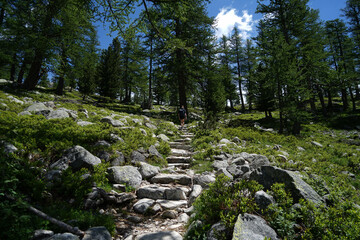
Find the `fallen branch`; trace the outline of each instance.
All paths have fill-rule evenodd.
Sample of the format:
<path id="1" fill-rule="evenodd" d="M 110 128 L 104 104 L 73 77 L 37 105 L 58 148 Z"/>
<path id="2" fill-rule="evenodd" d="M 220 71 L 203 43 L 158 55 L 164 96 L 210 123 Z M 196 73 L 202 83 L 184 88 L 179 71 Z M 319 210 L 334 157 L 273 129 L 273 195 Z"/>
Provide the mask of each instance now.
<path id="1" fill-rule="evenodd" d="M 78 228 L 79 227 L 73 227 L 61 221 L 56 219 L 37 209 L 29 205 L 28 208 L 29 211 L 42 218 L 58 226 L 66 231 L 74 234 L 78 236 L 83 237 L 85 233 Z M 6 194 L 5 197 L 10 200 L 14 201 L 18 201 L 14 198 Z"/>

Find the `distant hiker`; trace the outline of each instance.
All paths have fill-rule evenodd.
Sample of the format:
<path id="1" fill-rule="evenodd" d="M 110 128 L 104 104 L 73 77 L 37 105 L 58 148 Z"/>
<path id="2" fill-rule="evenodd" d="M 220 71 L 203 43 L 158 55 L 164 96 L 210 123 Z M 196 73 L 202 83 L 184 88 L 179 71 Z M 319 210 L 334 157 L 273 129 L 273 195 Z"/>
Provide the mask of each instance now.
<path id="1" fill-rule="evenodd" d="M 182 129 L 184 126 L 185 120 L 187 120 L 187 116 L 186 111 L 184 107 L 184 106 L 183 104 L 179 110 L 178 115 L 180 121 L 181 127 Z"/>

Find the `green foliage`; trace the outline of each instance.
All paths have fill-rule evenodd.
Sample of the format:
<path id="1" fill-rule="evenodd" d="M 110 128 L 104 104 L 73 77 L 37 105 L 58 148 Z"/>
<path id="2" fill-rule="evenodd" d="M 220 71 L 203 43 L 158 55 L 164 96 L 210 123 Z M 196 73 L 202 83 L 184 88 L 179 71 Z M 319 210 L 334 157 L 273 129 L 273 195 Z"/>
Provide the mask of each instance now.
<path id="1" fill-rule="evenodd" d="M 230 230 L 234 225 L 239 214 L 248 213 L 253 213 L 258 209 L 254 199 L 255 192 L 261 189 L 263 187 L 254 181 L 241 180 L 240 182 L 232 182 L 229 178 L 222 174 L 217 177 L 215 182 L 210 185 L 209 189 L 204 190 L 202 194 L 197 199 L 193 205 L 196 216 L 192 221 L 200 220 L 206 225 L 211 225 L 221 220 Z"/>
<path id="2" fill-rule="evenodd" d="M 110 163 L 100 163 L 102 164 L 95 165 L 92 173 L 91 176 L 92 181 L 96 183 L 96 186 L 102 188 L 106 188 L 109 184 L 109 182 L 107 176 L 107 170 L 110 166 Z"/>
<path id="3" fill-rule="evenodd" d="M 159 146 L 157 148 L 158 152 L 164 156 L 164 157 L 168 156 L 171 152 L 171 149 L 169 143 L 162 141 L 160 141 Z"/>

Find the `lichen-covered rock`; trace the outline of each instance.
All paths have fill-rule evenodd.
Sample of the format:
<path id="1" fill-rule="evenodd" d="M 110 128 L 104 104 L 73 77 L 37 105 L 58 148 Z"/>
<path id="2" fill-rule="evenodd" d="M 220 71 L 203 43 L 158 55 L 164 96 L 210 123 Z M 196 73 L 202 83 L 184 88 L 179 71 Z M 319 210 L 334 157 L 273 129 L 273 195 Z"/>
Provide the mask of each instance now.
<path id="1" fill-rule="evenodd" d="M 133 151 L 131 154 L 130 158 L 132 163 L 144 162 L 146 161 L 146 157 L 143 155 L 145 154 L 143 154 L 138 151 Z"/>
<path id="2" fill-rule="evenodd" d="M 35 103 L 24 109 L 24 111 L 35 112 L 35 113 L 40 112 L 46 112 L 48 113 L 53 110 L 52 109 L 46 106 L 44 105 L 46 104 L 39 102 L 41 103 Z"/>
<path id="3" fill-rule="evenodd" d="M 93 169 L 94 166 L 100 164 L 101 160 L 97 157 L 93 155 L 88 151 L 84 148 L 80 146 L 76 146 L 74 147 L 69 149 L 64 152 L 66 153 L 62 156 L 63 157 L 49 167 L 55 169 L 64 170 L 68 168 L 70 166 L 75 171 L 77 171 L 83 168 Z"/>
<path id="4" fill-rule="evenodd" d="M 145 179 L 149 179 L 155 176 L 159 173 L 160 169 L 159 167 L 155 166 L 153 166 L 144 162 L 140 162 L 139 172 L 140 172 L 144 180 Z"/>
<path id="5" fill-rule="evenodd" d="M 140 186 L 142 179 L 142 177 L 140 173 L 137 169 L 136 167 L 130 166 L 114 166 L 107 169 L 109 181 L 113 183 L 125 184 L 134 188 L 138 188 Z"/>
<path id="6" fill-rule="evenodd" d="M 272 240 L 276 240 L 278 239 L 276 233 L 271 227 L 267 225 L 266 221 L 258 216 L 245 213 L 244 215 L 239 215 L 234 227 L 233 236 L 232 240 L 261 240 L 265 239 L 265 237 L 269 239 L 270 237 Z"/>
<path id="7" fill-rule="evenodd" d="M 62 109 L 58 109 L 60 110 L 55 110 L 50 112 L 46 117 L 46 119 L 50 120 L 51 119 L 59 119 L 68 118 L 70 117 L 67 111 L 66 111 Z"/>
<path id="8" fill-rule="evenodd" d="M 275 203 L 275 201 L 273 197 L 262 190 L 255 193 L 255 201 L 259 207 L 261 209 L 265 209 L 271 204 Z"/>
<path id="9" fill-rule="evenodd" d="M 103 118 L 99 121 L 103 122 L 108 123 L 115 127 L 122 127 L 126 125 L 122 122 L 118 120 L 114 120 L 112 117 L 108 116 Z"/>
<path id="10" fill-rule="evenodd" d="M 105 227 L 101 226 L 99 227 L 93 227 L 84 232 L 86 233 L 82 239 L 83 240 L 112 240 L 111 234 L 109 232 Z"/>
<path id="11" fill-rule="evenodd" d="M 250 180 L 255 180 L 264 186 L 265 189 L 270 189 L 274 183 L 284 183 L 287 189 L 291 192 L 293 197 L 295 201 L 299 201 L 302 198 L 313 202 L 316 204 L 322 203 L 323 200 L 310 185 L 303 181 L 298 173 L 286 170 L 271 166 L 263 166 L 250 174 Z"/>

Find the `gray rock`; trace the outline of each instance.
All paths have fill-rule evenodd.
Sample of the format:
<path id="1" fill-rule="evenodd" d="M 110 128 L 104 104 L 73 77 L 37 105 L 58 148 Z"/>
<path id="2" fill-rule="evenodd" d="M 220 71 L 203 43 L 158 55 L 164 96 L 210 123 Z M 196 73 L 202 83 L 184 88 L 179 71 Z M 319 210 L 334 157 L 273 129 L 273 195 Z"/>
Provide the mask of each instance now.
<path id="1" fill-rule="evenodd" d="M 232 240 L 262 240 L 266 237 L 267 238 L 271 238 L 272 240 L 276 240 L 278 239 L 276 233 L 272 228 L 268 226 L 265 220 L 257 216 L 245 213 L 243 216 L 239 215 L 234 228 L 233 236 Z"/>
<path id="2" fill-rule="evenodd" d="M 246 160 L 242 157 L 236 157 L 233 161 L 232 159 L 232 164 L 241 165 L 242 165 L 246 164 Z"/>
<path id="3" fill-rule="evenodd" d="M 153 183 L 167 184 L 172 183 L 177 183 L 183 185 L 189 185 L 192 183 L 192 179 L 190 176 L 183 174 L 159 174 L 155 176 L 149 180 Z"/>
<path id="4" fill-rule="evenodd" d="M 36 230 L 33 236 L 33 239 L 31 240 L 41 240 L 46 239 L 54 235 L 54 232 L 50 230 Z"/>
<path id="5" fill-rule="evenodd" d="M 0 103 L 0 110 L 5 110 L 5 111 L 9 110 L 9 106 L 8 108 L 7 104 L 3 103 Z"/>
<path id="6" fill-rule="evenodd" d="M 19 113 L 18 116 L 28 116 L 32 115 L 32 113 L 28 111 L 23 111 Z"/>
<path id="7" fill-rule="evenodd" d="M 122 122 L 118 120 L 114 120 L 112 117 L 108 116 L 103 118 L 99 121 L 107 123 L 115 127 L 122 127 L 126 125 Z"/>
<path id="8" fill-rule="evenodd" d="M 35 112 L 35 113 L 40 112 L 44 112 L 48 113 L 53 110 L 52 109 L 44 105 L 46 104 L 42 103 L 35 103 L 33 104 L 28 107 L 24 109 L 24 111 Z"/>
<path id="9" fill-rule="evenodd" d="M 229 165 L 227 161 L 225 160 L 221 161 L 217 161 L 215 160 L 212 165 L 212 167 L 216 170 L 221 170 L 219 169 L 227 168 Z"/>
<path id="10" fill-rule="evenodd" d="M 54 102 L 52 101 L 47 101 L 49 102 L 44 102 L 44 104 L 46 107 L 54 109 L 56 106 Z"/>
<path id="11" fill-rule="evenodd" d="M 98 152 L 96 156 L 101 159 L 106 161 L 107 163 L 110 159 L 111 155 L 112 154 L 106 151 L 101 151 L 99 152 Z"/>
<path id="12" fill-rule="evenodd" d="M 147 121 L 144 125 L 149 128 L 151 129 L 155 129 L 154 130 L 158 128 L 154 125 L 148 122 Z"/>
<path id="13" fill-rule="evenodd" d="M 163 157 L 158 151 L 154 145 L 150 146 L 150 147 L 148 151 L 150 155 L 151 156 L 155 156 L 161 159 L 163 159 Z"/>
<path id="14" fill-rule="evenodd" d="M 3 148 L 3 151 L 6 155 L 14 153 L 19 150 L 12 144 L 4 141 L 0 141 L 0 148 Z"/>
<path id="15" fill-rule="evenodd" d="M 163 218 L 176 219 L 177 217 L 177 212 L 174 210 L 167 210 L 163 212 L 162 217 Z"/>
<path id="16" fill-rule="evenodd" d="M 133 223 L 137 223 L 136 224 L 140 223 L 144 221 L 144 219 L 138 216 L 131 216 L 127 217 L 127 220 Z"/>
<path id="17" fill-rule="evenodd" d="M 75 235 L 70 233 L 64 233 L 60 234 L 56 234 L 46 240 L 80 240 L 78 236 Z"/>
<path id="18" fill-rule="evenodd" d="M 242 170 L 242 166 L 234 164 L 232 164 L 225 169 L 235 178 L 239 178 L 243 176 L 244 172 Z"/>
<path id="19" fill-rule="evenodd" d="M 202 175 L 198 175 L 194 176 L 194 184 L 196 184 L 200 185 L 204 188 L 207 188 L 211 182 L 212 183 L 216 181 L 214 180 L 216 180 L 214 176 L 209 174 L 200 174 Z"/>
<path id="20" fill-rule="evenodd" d="M 165 197 L 165 192 L 168 188 L 157 186 L 148 185 L 146 186 L 141 187 L 137 190 L 136 194 L 138 198 L 142 198 L 155 199 L 155 200 L 160 199 L 164 199 Z"/>
<path id="21" fill-rule="evenodd" d="M 51 119 L 61 119 L 68 118 L 70 117 L 67 111 L 60 109 L 59 110 L 55 110 L 50 112 L 46 117 L 46 119 L 50 120 Z"/>
<path id="22" fill-rule="evenodd" d="M 300 151 L 304 151 L 306 150 L 302 147 L 298 146 L 297 149 Z"/>
<path id="23" fill-rule="evenodd" d="M 228 230 L 224 224 L 220 222 L 219 222 L 215 224 L 214 224 L 209 231 L 207 235 L 207 240 L 217 240 L 224 239 L 225 236 L 230 234 Z"/>
<path id="24" fill-rule="evenodd" d="M 255 193 L 255 201 L 259 207 L 261 209 L 265 209 L 271 204 L 275 203 L 275 201 L 273 197 L 262 190 Z"/>
<path id="25" fill-rule="evenodd" d="M 111 133 L 110 136 L 111 141 L 114 142 L 119 142 L 117 141 L 121 142 L 125 142 L 124 141 L 122 138 L 115 134 Z"/>
<path id="26" fill-rule="evenodd" d="M 149 210 L 148 209 L 154 205 L 155 201 L 152 199 L 140 199 L 139 201 L 134 204 L 133 208 L 136 213 L 144 214 L 144 213 Z"/>
<path id="27" fill-rule="evenodd" d="M 225 139 L 221 139 L 219 142 L 219 144 L 229 144 L 232 142 L 230 140 L 223 138 Z"/>
<path id="28" fill-rule="evenodd" d="M 281 169 L 276 167 L 270 166 L 263 166 L 250 174 L 250 180 L 255 180 L 264 186 L 265 189 L 270 189 L 273 184 L 278 182 L 279 183 L 284 183 L 287 189 L 291 192 L 294 199 L 297 203 L 301 198 L 314 202 L 316 204 L 320 204 L 323 200 L 315 191 L 310 185 L 303 181 L 298 173 Z"/>
<path id="29" fill-rule="evenodd" d="M 181 240 L 183 239 L 181 235 L 178 233 L 174 231 L 170 231 L 172 232 L 160 232 L 143 234 L 139 236 L 136 237 L 135 240 Z"/>
<path id="30" fill-rule="evenodd" d="M 187 201 L 185 200 L 176 201 L 172 200 L 157 200 L 156 202 L 164 209 L 177 209 L 183 207 L 187 207 Z"/>
<path id="31" fill-rule="evenodd" d="M 185 192 L 180 188 L 170 188 L 165 190 L 165 196 L 164 194 L 165 199 L 170 200 L 186 200 L 187 198 Z"/>
<path id="32" fill-rule="evenodd" d="M 140 173 L 137 169 L 136 167 L 130 166 L 114 166 L 107 169 L 109 181 L 113 183 L 125 184 L 134 188 L 138 188 L 140 186 L 142 179 L 142 177 Z"/>
<path id="33" fill-rule="evenodd" d="M 24 102 L 10 95 L 11 96 L 7 96 L 10 101 L 13 102 L 17 103 L 18 104 L 22 104 L 20 105 L 24 104 Z"/>
<path id="34" fill-rule="evenodd" d="M 181 213 L 177 219 L 178 222 L 181 223 L 187 223 L 188 222 L 190 218 L 186 213 L 182 213 L 182 215 Z"/>
<path id="35" fill-rule="evenodd" d="M 250 169 L 253 170 L 258 168 L 262 166 L 270 165 L 270 162 L 266 156 L 260 155 L 255 155 L 257 154 L 253 155 L 254 159 L 251 161 L 250 165 Z"/>
<path id="36" fill-rule="evenodd" d="M 147 136 L 147 133 L 145 129 L 141 128 L 140 127 L 140 132 L 145 136 Z"/>
<path id="37" fill-rule="evenodd" d="M 228 177 L 232 180 L 234 179 L 232 178 L 234 178 L 232 174 L 227 171 L 226 169 L 222 168 L 223 169 L 220 169 L 216 172 L 216 176 L 218 176 L 222 174 L 223 174 Z"/>
<path id="38" fill-rule="evenodd" d="M 125 162 L 125 157 L 123 153 L 121 152 L 116 151 L 116 158 L 115 158 L 110 162 L 111 166 L 120 166 L 124 164 Z"/>
<path id="39" fill-rule="evenodd" d="M 77 171 L 83 168 L 93 169 L 93 166 L 97 165 L 101 163 L 101 160 L 97 157 L 93 155 L 84 148 L 80 146 L 76 146 L 74 147 L 69 149 L 65 151 L 65 153 L 62 158 L 50 166 L 51 169 L 55 169 L 64 170 L 68 168 L 70 166 L 75 171 Z"/>
<path id="40" fill-rule="evenodd" d="M 158 138 L 162 140 L 162 141 L 169 142 L 170 140 L 171 139 L 164 134 L 160 134 L 156 137 Z"/>
<path id="41" fill-rule="evenodd" d="M 144 162 L 146 161 L 146 157 L 141 153 L 138 151 L 133 151 L 131 154 L 130 158 L 132 163 Z"/>
<path id="42" fill-rule="evenodd" d="M 311 141 L 311 144 L 315 146 L 320 147 L 321 147 L 322 149 L 323 145 L 315 141 Z"/>
<path id="43" fill-rule="evenodd" d="M 159 173 L 160 172 L 160 168 L 156 166 L 153 166 L 149 164 L 142 162 L 140 162 L 139 172 L 140 172 L 143 178 L 144 179 L 148 179 L 153 177 Z"/>
<path id="44" fill-rule="evenodd" d="M 86 121 L 80 121 L 76 123 L 80 126 L 84 126 L 93 125 L 94 123 Z"/>
<path id="45" fill-rule="evenodd" d="M 203 188 L 202 187 L 201 185 L 193 185 L 192 192 L 190 194 L 189 199 L 189 203 L 190 205 L 195 201 L 197 197 L 199 197 L 201 193 Z"/>
<path id="46" fill-rule="evenodd" d="M 111 147 L 111 144 L 104 140 L 99 140 L 99 141 L 95 143 L 95 146 L 110 147 Z"/>
<path id="47" fill-rule="evenodd" d="M 112 240 L 111 234 L 109 232 L 105 227 L 101 226 L 102 227 L 93 227 L 84 232 L 86 233 L 82 239 L 83 240 Z"/>
<path id="48" fill-rule="evenodd" d="M 282 162 L 287 162 L 288 160 L 288 159 L 285 155 L 279 154 L 278 153 L 277 158 Z"/>

